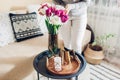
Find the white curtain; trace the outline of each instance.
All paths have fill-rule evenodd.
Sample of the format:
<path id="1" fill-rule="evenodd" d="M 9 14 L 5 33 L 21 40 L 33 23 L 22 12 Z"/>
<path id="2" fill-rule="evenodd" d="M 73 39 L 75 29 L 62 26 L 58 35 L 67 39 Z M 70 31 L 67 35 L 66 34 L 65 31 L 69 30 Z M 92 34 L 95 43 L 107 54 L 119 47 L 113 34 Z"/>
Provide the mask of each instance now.
<path id="1" fill-rule="evenodd" d="M 104 34 L 114 34 L 115 36 L 107 41 L 107 45 L 108 43 L 111 48 L 107 48 L 107 52 L 105 53 L 106 57 L 106 59 L 119 65 L 120 65 L 118 61 L 119 58 L 120 60 L 120 0 L 92 0 L 91 5 L 88 9 L 88 24 L 93 28 L 95 35 L 96 36 L 100 36 Z"/>

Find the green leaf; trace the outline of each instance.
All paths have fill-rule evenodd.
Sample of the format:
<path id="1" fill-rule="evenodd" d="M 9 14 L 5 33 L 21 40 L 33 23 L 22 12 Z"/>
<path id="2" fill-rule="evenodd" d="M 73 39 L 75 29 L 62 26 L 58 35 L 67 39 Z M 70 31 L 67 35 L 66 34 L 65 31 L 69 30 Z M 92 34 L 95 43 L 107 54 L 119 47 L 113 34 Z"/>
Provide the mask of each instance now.
<path id="1" fill-rule="evenodd" d="M 97 42 L 95 40 L 92 44 L 92 46 L 98 45 L 97 44 Z"/>
<path id="2" fill-rule="evenodd" d="M 46 25 L 49 32 L 50 32 L 50 28 L 49 25 L 50 27 L 48 20 L 45 20 Z"/>
<path id="3" fill-rule="evenodd" d="M 57 30 L 55 24 L 53 27 L 54 30 L 54 34 L 57 34 Z"/>
<path id="4" fill-rule="evenodd" d="M 61 25 L 50 24 L 49 22 L 49 18 L 46 18 L 45 22 L 48 30 L 50 34 L 57 34 L 59 29 Z"/>
<path id="5" fill-rule="evenodd" d="M 46 18 L 45 22 L 49 33 L 52 34 L 53 34 L 54 30 L 53 29 L 53 25 L 49 23 L 49 20 L 47 19 Z"/>

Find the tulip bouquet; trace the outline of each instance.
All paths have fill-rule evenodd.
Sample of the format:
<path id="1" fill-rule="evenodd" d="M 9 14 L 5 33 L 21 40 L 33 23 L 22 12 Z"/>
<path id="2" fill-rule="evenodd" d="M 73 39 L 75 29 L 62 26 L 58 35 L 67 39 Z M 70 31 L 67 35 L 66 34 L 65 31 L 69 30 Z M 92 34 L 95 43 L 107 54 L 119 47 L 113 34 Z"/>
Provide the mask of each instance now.
<path id="1" fill-rule="evenodd" d="M 65 23 L 68 19 L 68 14 L 67 16 L 65 8 L 59 5 L 44 4 L 42 4 L 38 11 L 39 11 L 40 16 L 41 15 L 46 16 L 45 22 L 48 30 L 49 34 L 57 34 L 59 29 L 63 23 Z"/>

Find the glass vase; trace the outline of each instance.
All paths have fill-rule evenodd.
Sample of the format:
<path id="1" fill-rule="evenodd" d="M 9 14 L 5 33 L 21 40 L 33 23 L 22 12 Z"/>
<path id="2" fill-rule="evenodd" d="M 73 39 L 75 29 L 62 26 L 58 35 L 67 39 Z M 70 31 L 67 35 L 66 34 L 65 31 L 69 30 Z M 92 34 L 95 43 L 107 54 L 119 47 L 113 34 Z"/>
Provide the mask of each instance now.
<path id="1" fill-rule="evenodd" d="M 49 57 L 56 55 L 58 52 L 58 34 L 49 34 L 48 39 L 48 45 L 49 53 L 50 51 Z"/>

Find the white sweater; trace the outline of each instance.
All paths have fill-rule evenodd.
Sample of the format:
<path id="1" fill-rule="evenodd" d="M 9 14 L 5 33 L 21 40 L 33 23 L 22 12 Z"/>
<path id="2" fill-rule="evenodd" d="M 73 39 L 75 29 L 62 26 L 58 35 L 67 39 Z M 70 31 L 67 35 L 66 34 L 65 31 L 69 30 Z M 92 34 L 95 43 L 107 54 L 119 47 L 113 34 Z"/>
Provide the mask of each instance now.
<path id="1" fill-rule="evenodd" d="M 79 17 L 83 15 L 86 15 L 87 13 L 87 7 L 90 3 L 91 0 L 86 0 L 81 2 L 77 2 L 80 0 L 64 0 L 62 1 L 66 4 L 69 4 L 71 7 L 72 8 L 69 13 L 69 16 L 74 17 Z"/>

